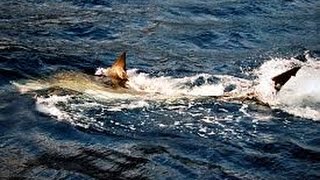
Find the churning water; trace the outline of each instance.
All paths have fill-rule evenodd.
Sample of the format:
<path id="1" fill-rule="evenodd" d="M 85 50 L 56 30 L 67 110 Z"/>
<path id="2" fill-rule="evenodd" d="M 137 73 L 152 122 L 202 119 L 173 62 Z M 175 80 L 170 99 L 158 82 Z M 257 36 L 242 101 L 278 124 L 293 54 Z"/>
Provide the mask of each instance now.
<path id="1" fill-rule="evenodd" d="M 8 0 L 0 3 L 0 178 L 56 179 L 320 179 L 320 39 L 319 34 L 320 2 L 316 0 L 246 1 L 221 0 L 217 1 L 174 0 L 168 1 L 140 1 L 24 0 L 14 1 Z M 111 90 L 89 80 L 97 67 L 108 67 L 123 50 L 128 52 L 127 64 L 129 79 L 128 90 Z M 278 93 L 274 92 L 271 78 L 296 65 L 303 66 Z M 254 92 L 261 102 L 247 100 L 243 101 L 219 98 L 227 92 L 238 95 Z M 306 62 L 302 62 L 293 57 L 307 51 Z"/>

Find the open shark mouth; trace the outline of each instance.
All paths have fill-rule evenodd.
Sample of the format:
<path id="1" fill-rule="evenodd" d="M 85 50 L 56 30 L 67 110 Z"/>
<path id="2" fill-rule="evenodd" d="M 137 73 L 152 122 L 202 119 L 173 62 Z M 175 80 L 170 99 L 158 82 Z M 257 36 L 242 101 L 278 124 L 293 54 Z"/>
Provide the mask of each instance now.
<path id="1" fill-rule="evenodd" d="M 270 108 L 264 108 L 267 113 L 258 115 L 248 110 L 253 103 L 254 108 L 259 108 L 255 101 L 228 100 L 220 97 L 227 93 L 236 96 L 254 92 L 258 99 L 270 107 L 296 116 L 314 120 L 320 120 L 320 76 L 319 61 L 310 58 L 305 64 L 292 58 L 293 59 L 272 59 L 267 61 L 258 68 L 248 73 L 252 79 L 247 79 L 226 75 L 199 74 L 188 77 L 176 78 L 168 76 L 153 77 L 146 73 L 141 73 L 136 69 L 128 70 L 129 81 L 128 83 L 129 89 L 116 90 L 106 89 L 100 85 L 90 83 L 85 75 L 64 74 L 62 81 L 51 80 L 47 82 L 39 81 L 14 82 L 21 92 L 26 93 L 35 92 L 37 110 L 41 112 L 54 117 L 59 120 L 67 121 L 78 127 L 100 131 L 105 131 L 118 133 L 113 130 L 109 130 L 110 124 L 124 128 L 130 131 L 135 131 L 141 127 L 151 123 L 160 116 L 169 120 L 168 124 L 163 123 L 152 126 L 165 127 L 174 124 L 178 130 L 180 126 L 187 126 L 192 129 L 192 124 L 188 124 L 188 119 L 197 119 L 204 122 L 213 123 L 223 120 L 236 120 L 240 115 L 236 113 L 226 116 L 211 112 L 211 108 L 217 108 L 223 112 L 234 111 L 233 107 L 242 115 L 263 120 L 270 115 Z M 271 79 L 276 75 L 287 70 L 291 64 L 301 64 L 302 68 L 277 94 L 274 90 L 274 85 Z M 115 117 L 116 113 L 127 114 L 130 119 L 121 121 L 114 119 L 106 121 L 104 119 L 110 116 Z M 185 116 L 186 122 L 174 122 L 174 114 Z M 139 114 L 137 118 L 141 119 L 140 124 L 133 123 L 130 114 Z M 214 131 L 207 131 L 198 127 L 198 135 L 214 133 Z M 228 104 L 232 104 L 232 108 L 228 109 Z M 166 116 L 167 111 L 174 112 Z M 137 111 L 141 113 L 132 113 Z"/>

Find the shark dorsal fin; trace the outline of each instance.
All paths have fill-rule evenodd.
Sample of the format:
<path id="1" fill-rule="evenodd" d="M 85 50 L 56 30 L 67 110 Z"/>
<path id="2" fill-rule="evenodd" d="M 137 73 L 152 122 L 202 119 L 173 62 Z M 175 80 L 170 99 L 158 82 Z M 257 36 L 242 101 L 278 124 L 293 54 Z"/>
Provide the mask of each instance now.
<path id="1" fill-rule="evenodd" d="M 280 91 L 281 87 L 292 77 L 290 76 L 295 76 L 298 71 L 301 67 L 302 66 L 299 66 L 292 68 L 289 70 L 284 72 L 279 75 L 276 76 L 272 78 L 272 81 L 276 82 L 275 83 L 275 89 L 278 91 Z"/>
<path id="2" fill-rule="evenodd" d="M 128 76 L 126 70 L 126 54 L 124 51 L 115 61 L 112 65 L 111 67 L 105 68 L 98 68 L 94 75 L 98 76 L 107 77 L 106 79 L 111 80 L 112 82 L 112 87 L 119 87 L 128 88 L 126 87 L 126 83 L 128 80 Z"/>
<path id="3" fill-rule="evenodd" d="M 126 71 L 126 52 L 123 52 L 117 59 L 113 64 L 111 67 L 111 68 L 120 69 L 124 69 L 122 70 Z"/>
<path id="4" fill-rule="evenodd" d="M 124 51 L 116 60 L 110 68 L 107 68 L 106 75 L 107 76 L 111 79 L 114 87 L 122 87 L 126 88 L 125 84 L 128 80 L 128 76 L 126 72 L 126 54 Z"/>

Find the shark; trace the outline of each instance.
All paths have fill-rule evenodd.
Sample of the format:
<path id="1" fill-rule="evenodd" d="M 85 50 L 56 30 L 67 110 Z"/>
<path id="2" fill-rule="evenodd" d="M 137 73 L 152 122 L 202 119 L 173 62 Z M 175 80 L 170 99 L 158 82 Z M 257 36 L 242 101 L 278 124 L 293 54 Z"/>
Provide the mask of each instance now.
<path id="1" fill-rule="evenodd" d="M 126 84 L 128 80 L 128 76 L 126 66 L 126 52 L 123 52 L 115 61 L 112 65 L 112 66 L 107 68 L 103 68 L 99 67 L 95 73 L 95 76 L 99 76 L 103 78 L 101 79 L 107 79 L 111 80 L 111 86 L 114 88 L 120 87 L 125 88 L 127 88 Z"/>
<path id="2" fill-rule="evenodd" d="M 34 93 L 43 95 L 46 91 L 50 95 L 75 94 L 91 92 L 90 94 L 97 93 L 103 94 L 104 93 L 133 94 L 135 95 L 140 93 L 131 88 L 128 87 L 127 83 L 129 79 L 126 68 L 126 52 L 123 52 L 118 56 L 114 62 L 110 67 L 104 68 L 99 67 L 94 74 L 89 74 L 81 72 L 75 71 L 62 71 L 52 75 L 52 76 L 43 78 L 27 80 L 13 83 L 18 89 L 22 93 Z"/>
<path id="3" fill-rule="evenodd" d="M 145 92 L 136 90 L 128 85 L 129 77 L 127 73 L 126 58 L 126 52 L 122 52 L 115 60 L 111 66 L 106 68 L 98 67 L 94 74 L 89 74 L 78 72 L 61 72 L 56 74 L 51 77 L 34 81 L 34 80 L 27 82 L 28 86 L 19 85 L 20 92 L 25 92 L 35 90 L 39 94 L 43 94 L 43 90 L 50 94 L 75 94 L 88 93 L 92 95 L 106 93 L 128 94 L 136 96 L 148 94 Z M 240 93 L 226 92 L 221 95 L 212 97 L 219 100 L 234 101 L 252 101 L 260 104 L 269 106 L 268 103 L 261 99 L 258 94 L 254 90 L 254 86 L 247 91 Z M 277 75 L 272 78 L 273 86 L 275 93 L 278 93 L 285 84 L 294 76 L 296 76 L 297 72 L 301 69 L 302 65 L 296 65 L 278 75 Z"/>
<path id="4" fill-rule="evenodd" d="M 128 89 L 128 87 L 126 84 L 129 80 L 128 75 L 126 71 L 126 54 L 124 51 L 115 61 L 110 67 L 104 68 L 99 67 L 94 74 L 102 79 L 104 83 L 111 82 L 111 87 L 115 89 L 120 88 L 118 87 Z M 268 107 L 268 103 L 264 102 L 254 90 L 249 91 L 240 94 L 227 92 L 220 96 L 213 97 L 217 99 L 228 100 L 244 101 L 248 100 L 257 102 L 258 104 L 267 105 Z M 302 65 L 295 65 L 284 72 L 275 76 L 272 79 L 274 91 L 276 95 L 281 89 L 291 78 L 291 77 L 296 76 L 297 72 L 301 69 Z M 302 58 L 302 60 L 300 60 L 302 56 L 297 58 L 297 60 L 304 62 L 306 58 Z"/>
<path id="5" fill-rule="evenodd" d="M 214 98 L 227 101 L 247 102 L 248 101 L 258 104 L 270 107 L 271 106 L 268 101 L 262 98 L 256 90 L 254 85 L 250 85 L 252 86 L 245 91 L 239 93 L 237 92 L 226 92 L 222 95 Z M 296 76 L 297 72 L 303 67 L 300 65 L 296 65 L 281 73 L 271 78 L 272 83 L 271 92 L 274 98 L 279 92 L 280 92 L 282 88 L 292 77 Z"/>

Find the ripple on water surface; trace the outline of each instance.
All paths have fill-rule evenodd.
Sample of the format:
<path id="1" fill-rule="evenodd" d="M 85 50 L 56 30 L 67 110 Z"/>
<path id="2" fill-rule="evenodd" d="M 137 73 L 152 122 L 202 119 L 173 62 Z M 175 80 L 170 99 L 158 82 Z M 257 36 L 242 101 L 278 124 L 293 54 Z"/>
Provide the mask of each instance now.
<path id="1" fill-rule="evenodd" d="M 40 1 L 36 0 L 20 1 L 0 1 L 0 163 L 0 178 L 63 179 L 261 179 L 319 179 L 319 117 L 319 58 L 308 58 L 305 64 L 292 57 L 307 49 L 319 55 L 318 25 L 320 1 L 314 0 L 272 1 L 178 1 L 104 1 L 62 0 Z M 128 51 L 129 82 L 130 90 L 115 91 L 102 87 L 87 79 L 97 67 L 106 67 L 112 64 L 115 55 L 123 51 Z M 304 65 L 300 70 L 278 94 L 273 93 L 270 78 L 292 67 L 292 65 Z M 251 101 L 227 100 L 217 97 L 227 92 L 239 96 L 252 91 L 270 107 Z M 66 79 L 56 77 L 61 73 L 69 74 Z"/>

